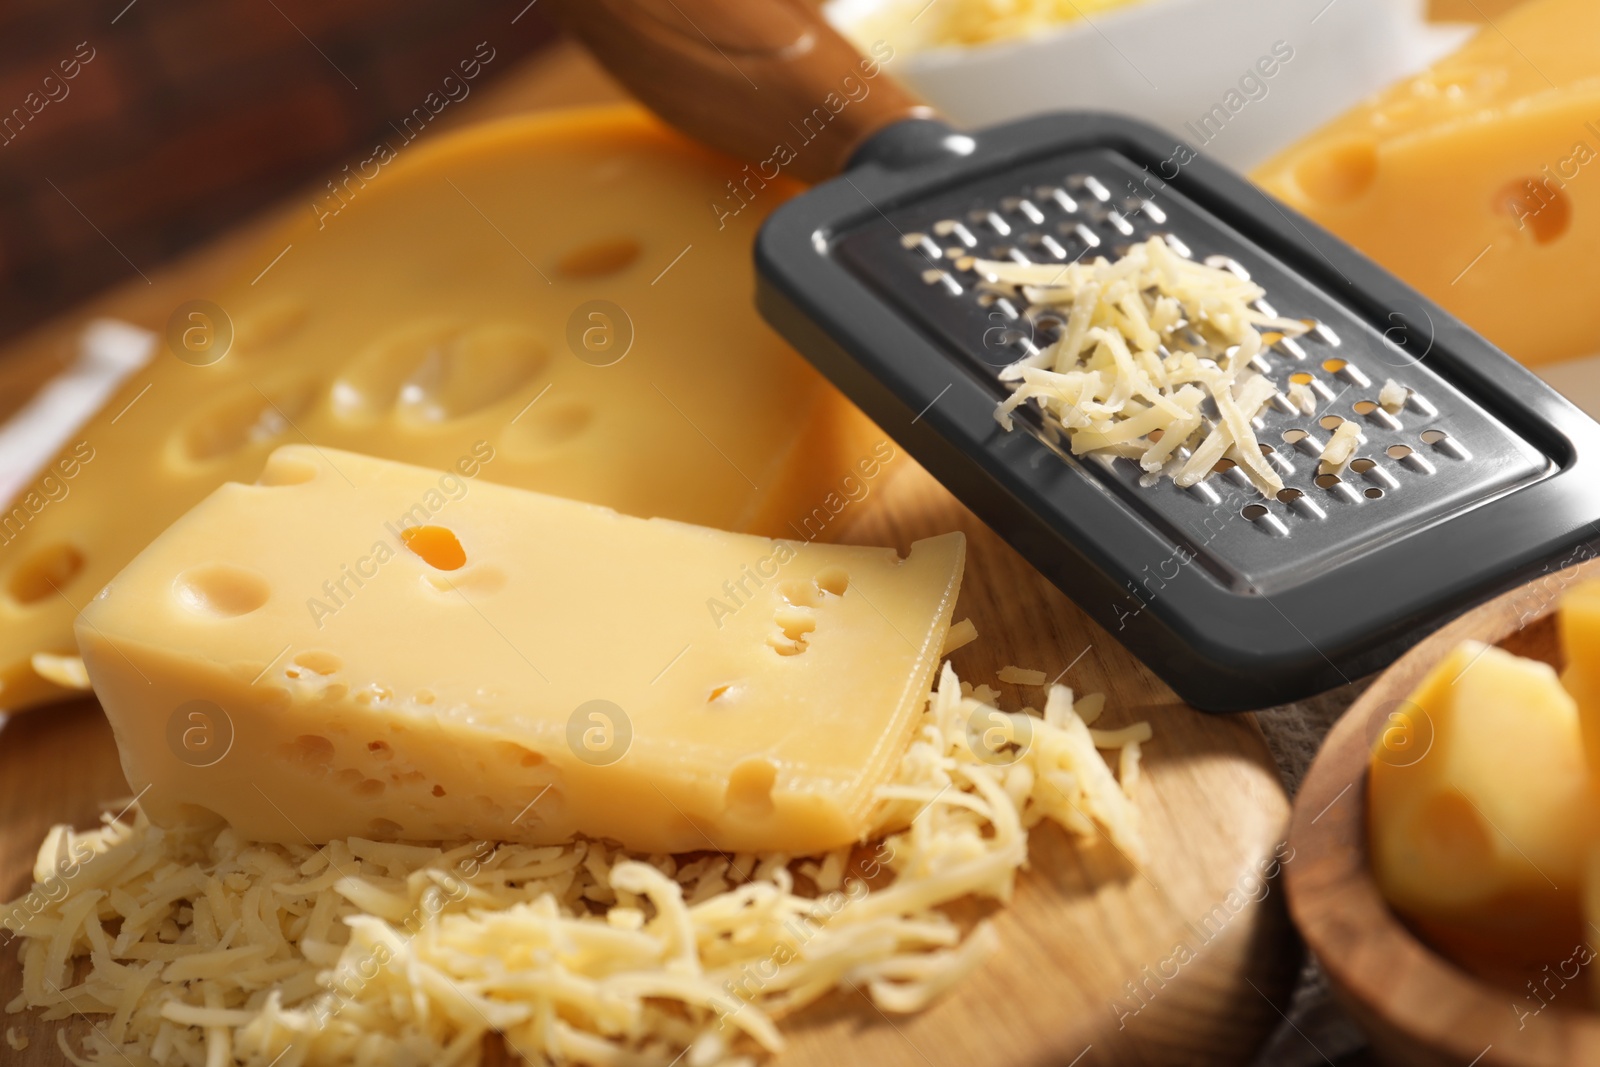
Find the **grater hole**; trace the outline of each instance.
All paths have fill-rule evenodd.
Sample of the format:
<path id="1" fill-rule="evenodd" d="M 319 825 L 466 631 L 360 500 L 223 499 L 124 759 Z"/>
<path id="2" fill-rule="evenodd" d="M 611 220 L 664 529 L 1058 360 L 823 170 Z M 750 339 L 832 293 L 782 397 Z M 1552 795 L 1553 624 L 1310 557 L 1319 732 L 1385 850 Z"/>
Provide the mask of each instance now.
<path id="1" fill-rule="evenodd" d="M 1378 499 L 1385 496 L 1384 489 L 1374 486 L 1366 489 L 1364 492 L 1365 497 L 1369 499 Z"/>
<path id="2" fill-rule="evenodd" d="M 1319 424 L 1323 429 L 1331 431 L 1335 430 L 1346 421 L 1341 417 L 1333 415 L 1328 415 L 1319 420 Z"/>
<path id="3" fill-rule="evenodd" d="M 1401 444 L 1397 444 L 1389 447 L 1385 453 L 1392 459 L 1399 461 L 1407 458 L 1413 454 L 1413 450 L 1408 446 Z"/>
<path id="4" fill-rule="evenodd" d="M 1348 361 L 1337 358 L 1331 358 L 1326 360 L 1322 364 L 1323 370 L 1331 374 L 1336 374 L 1344 370 L 1348 365 Z"/>
<path id="5" fill-rule="evenodd" d="M 1293 504 L 1304 496 L 1303 490 L 1291 487 L 1287 487 L 1277 493 L 1276 496 L 1279 501 L 1286 504 Z"/>
<path id="6" fill-rule="evenodd" d="M 1212 473 L 1217 474 L 1224 474 L 1234 469 L 1236 465 L 1234 461 L 1230 459 L 1225 458 L 1218 461 L 1216 465 L 1212 468 Z"/>
<path id="7" fill-rule="evenodd" d="M 1270 456 L 1274 455 L 1276 450 L 1270 445 L 1264 442 L 1259 442 L 1259 448 L 1263 456 Z"/>
<path id="8" fill-rule="evenodd" d="M 1321 473 L 1315 479 L 1315 484 L 1320 488 L 1332 490 L 1331 489 L 1340 484 L 1341 480 L 1338 475 L 1330 473 Z"/>
<path id="9" fill-rule="evenodd" d="M 1256 521 L 1268 515 L 1269 511 L 1266 506 L 1258 503 L 1252 503 L 1244 507 L 1241 512 L 1242 517 L 1252 521 Z"/>
<path id="10" fill-rule="evenodd" d="M 1310 386 L 1315 380 L 1313 375 L 1307 372 L 1296 372 L 1290 376 L 1289 380 L 1292 384 Z"/>
<path id="11" fill-rule="evenodd" d="M 1424 431 L 1419 437 L 1424 443 L 1430 445 L 1436 445 L 1448 439 L 1449 435 L 1444 431 L 1436 428 Z"/>
<path id="12" fill-rule="evenodd" d="M 1292 445 L 1296 445 L 1303 441 L 1310 436 L 1309 432 L 1300 428 L 1295 428 L 1283 432 L 1282 439 L 1285 443 Z"/>
<path id="13" fill-rule="evenodd" d="M 1373 414 L 1378 410 L 1379 406 L 1376 402 L 1369 400 L 1357 401 L 1353 406 L 1353 411 L 1357 414 L 1363 416 L 1369 416 Z"/>
<path id="14" fill-rule="evenodd" d="M 1350 469 L 1354 472 L 1360 474 L 1364 474 L 1374 469 L 1377 465 L 1375 461 L 1369 458 L 1364 457 L 1353 460 L 1350 464 Z"/>

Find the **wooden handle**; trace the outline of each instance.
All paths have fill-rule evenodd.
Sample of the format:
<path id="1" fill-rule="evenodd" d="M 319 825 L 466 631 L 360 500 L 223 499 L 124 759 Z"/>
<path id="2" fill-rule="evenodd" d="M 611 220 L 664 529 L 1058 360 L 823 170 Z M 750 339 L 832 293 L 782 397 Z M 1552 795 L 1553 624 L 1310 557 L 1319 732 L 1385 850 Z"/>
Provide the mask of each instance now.
<path id="1" fill-rule="evenodd" d="M 678 128 L 706 144 L 760 166 L 766 179 L 776 170 L 812 182 L 839 174 L 855 149 L 872 134 L 901 119 L 932 116 L 883 71 L 894 50 L 881 42 L 865 57 L 839 35 L 806 0 L 546 0 L 559 23 L 584 42 L 601 63 L 644 103 Z"/>

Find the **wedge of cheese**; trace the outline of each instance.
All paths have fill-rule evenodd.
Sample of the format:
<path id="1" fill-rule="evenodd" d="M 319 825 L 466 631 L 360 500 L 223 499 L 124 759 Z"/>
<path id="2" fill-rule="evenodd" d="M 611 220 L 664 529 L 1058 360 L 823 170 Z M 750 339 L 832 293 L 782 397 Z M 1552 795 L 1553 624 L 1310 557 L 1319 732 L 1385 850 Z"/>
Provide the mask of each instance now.
<path id="1" fill-rule="evenodd" d="M 959 533 L 917 542 L 904 560 L 892 550 L 777 541 L 663 520 L 634 519 L 600 507 L 331 449 L 287 445 L 272 454 L 258 485 L 226 483 L 154 541 L 86 607 L 76 630 L 85 664 L 115 732 L 128 781 L 156 821 L 223 818 L 249 839 L 284 842 L 355 836 L 424 841 L 470 837 L 552 843 L 582 832 L 643 850 L 814 851 L 853 843 L 866 831 L 876 788 L 893 772 L 930 690 L 962 574 L 965 540 Z"/>
<path id="2" fill-rule="evenodd" d="M 1487 27 L 1458 52 L 1363 104 L 1261 167 L 1254 176 L 1265 188 L 1372 256 L 1523 362 L 1533 364 L 1600 352 L 1600 302 L 1580 298 L 1600 248 L 1600 5 L 1590 0 L 1530 0 Z"/>
<path id="3" fill-rule="evenodd" d="M 1443 660 L 1377 735 L 1368 780 L 1369 845 L 1374 876 L 1386 899 L 1441 949 L 1472 965 L 1494 971 L 1562 959 L 1583 936 L 1582 901 L 1594 808 L 1576 706 L 1549 665 L 1469 641 Z"/>
<path id="4" fill-rule="evenodd" d="M 882 436 L 763 324 L 752 306 L 751 243 L 763 215 L 799 187 L 776 179 L 737 212 L 712 213 L 737 166 L 686 141 L 631 107 L 501 121 L 432 142 L 396 143 L 387 160 L 347 171 L 308 197 L 298 220 L 248 258 L 237 278 L 205 296 L 219 309 L 180 308 L 150 370 L 135 375 L 23 495 L 0 510 L 0 710 L 71 695 L 30 667 L 33 653 L 69 653 L 74 612 L 158 533 L 225 480 L 251 480 L 277 444 L 307 441 L 447 469 L 486 441 L 495 451 L 481 478 L 598 503 L 626 512 L 783 536 L 817 537 L 823 523 L 806 521 L 842 483 L 852 493 Z M 168 327 L 163 307 L 151 328 Z"/>

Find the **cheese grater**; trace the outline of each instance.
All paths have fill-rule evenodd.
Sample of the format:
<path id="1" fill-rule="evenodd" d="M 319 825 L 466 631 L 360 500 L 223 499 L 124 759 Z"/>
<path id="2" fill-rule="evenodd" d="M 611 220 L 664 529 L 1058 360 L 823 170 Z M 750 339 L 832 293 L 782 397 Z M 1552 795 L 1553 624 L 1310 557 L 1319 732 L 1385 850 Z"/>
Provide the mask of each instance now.
<path id="1" fill-rule="evenodd" d="M 1456 613 L 1561 562 L 1585 557 L 1600 529 L 1600 426 L 1457 320 L 1339 240 L 1167 134 L 1121 117 L 1065 112 L 963 134 L 920 110 L 879 72 L 869 94 L 792 152 L 794 173 L 830 178 L 776 210 L 757 239 L 758 304 L 766 319 L 965 504 L 1191 704 L 1206 711 L 1250 710 L 1301 698 L 1377 670 Z M 1315 323 L 1303 337 L 1277 339 L 1253 364 L 1280 384 L 1279 396 L 1254 422 L 1257 439 L 1286 488 L 1266 498 L 1226 462 L 1198 485 L 1149 484 L 1133 461 L 1072 456 L 1065 433 L 1028 405 L 1008 433 L 993 415 L 1010 390 L 1000 371 L 1055 341 L 1063 322 L 981 284 L 974 259 L 1056 264 L 1118 255 L 1153 236 L 1179 254 L 1247 276 L 1266 291 L 1262 312 Z M 850 77 L 865 85 L 867 64 L 801 4 L 702 0 L 560 0 L 561 16 L 648 105 L 714 146 L 771 164 L 763 146 L 809 131 L 806 105 Z M 1357 420 L 1365 439 L 1355 459 L 1336 472 L 1317 462 L 1327 435 L 1343 420 Z M 1283 394 L 1291 380 L 1310 387 L 1317 410 L 1308 416 Z M 1378 404 L 1379 389 L 1391 379 L 1407 391 L 1398 411 Z"/>

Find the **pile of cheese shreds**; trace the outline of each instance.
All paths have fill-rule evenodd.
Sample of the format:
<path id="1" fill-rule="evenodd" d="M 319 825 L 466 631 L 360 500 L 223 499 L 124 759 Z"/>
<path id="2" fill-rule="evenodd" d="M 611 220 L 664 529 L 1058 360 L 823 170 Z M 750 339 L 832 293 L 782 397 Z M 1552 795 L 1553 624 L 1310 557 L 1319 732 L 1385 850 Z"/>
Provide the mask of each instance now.
<path id="1" fill-rule="evenodd" d="M 999 712 L 992 689 L 962 684 L 947 664 L 893 782 L 885 787 L 876 844 L 809 858 L 781 855 L 636 855 L 593 839 L 546 847 L 472 842 L 440 848 L 349 839 L 321 847 L 250 844 L 230 832 L 158 828 L 139 812 L 83 834 L 58 826 L 40 848 L 34 893 L 8 906 L 2 923 L 22 939 L 23 989 L 9 1010 L 44 1009 L 43 1018 L 92 1020 L 81 1054 L 57 1031 L 62 1054 L 77 1064 L 297 1067 L 302 1064 L 410 1065 L 475 1064 L 491 1030 L 528 1064 L 742 1064 L 785 1044 L 774 1021 L 837 989 L 866 994 L 884 1013 L 917 1011 L 979 964 L 997 941 L 987 919 L 968 929 L 940 908 L 968 896 L 1005 902 L 1027 857 L 1029 828 L 1048 820 L 1082 836 L 1102 834 L 1136 864 L 1146 858 L 1132 800 L 1147 723 L 1112 732 L 1089 728 L 1104 700 L 1052 685 L 1043 711 Z M 1120 753 L 1120 784 L 1098 749 Z"/>
<path id="2" fill-rule="evenodd" d="M 1266 496 L 1282 491 L 1285 484 L 1264 456 L 1251 422 L 1279 392 L 1277 384 L 1251 366 L 1267 345 L 1308 332 L 1312 323 L 1268 315 L 1255 307 L 1265 290 L 1226 268 L 1195 262 L 1176 253 L 1160 238 L 1150 238 L 1113 263 L 1104 258 L 1058 265 L 976 260 L 973 265 L 987 289 L 1020 298 L 1032 314 L 1066 312 L 1059 340 L 1000 372 L 1003 381 L 1020 383 L 995 414 L 1005 430 L 1013 429 L 1012 412 L 1029 399 L 1039 404 L 1053 423 L 1067 430 L 1074 455 L 1097 453 L 1130 458 L 1141 464 L 1147 485 L 1166 474 L 1181 488 L 1199 483 L 1224 459 L 1234 462 Z M 1310 415 L 1312 401 L 1308 389 L 1286 400 Z"/>
<path id="3" fill-rule="evenodd" d="M 852 40 L 865 52 L 873 51 L 873 44 L 887 40 L 898 49 L 920 50 L 939 47 L 968 46 L 1025 38 L 1135 2 L 1131 0 L 949 0 L 934 7 L 928 0 L 897 0 L 880 6 L 848 29 Z"/>

